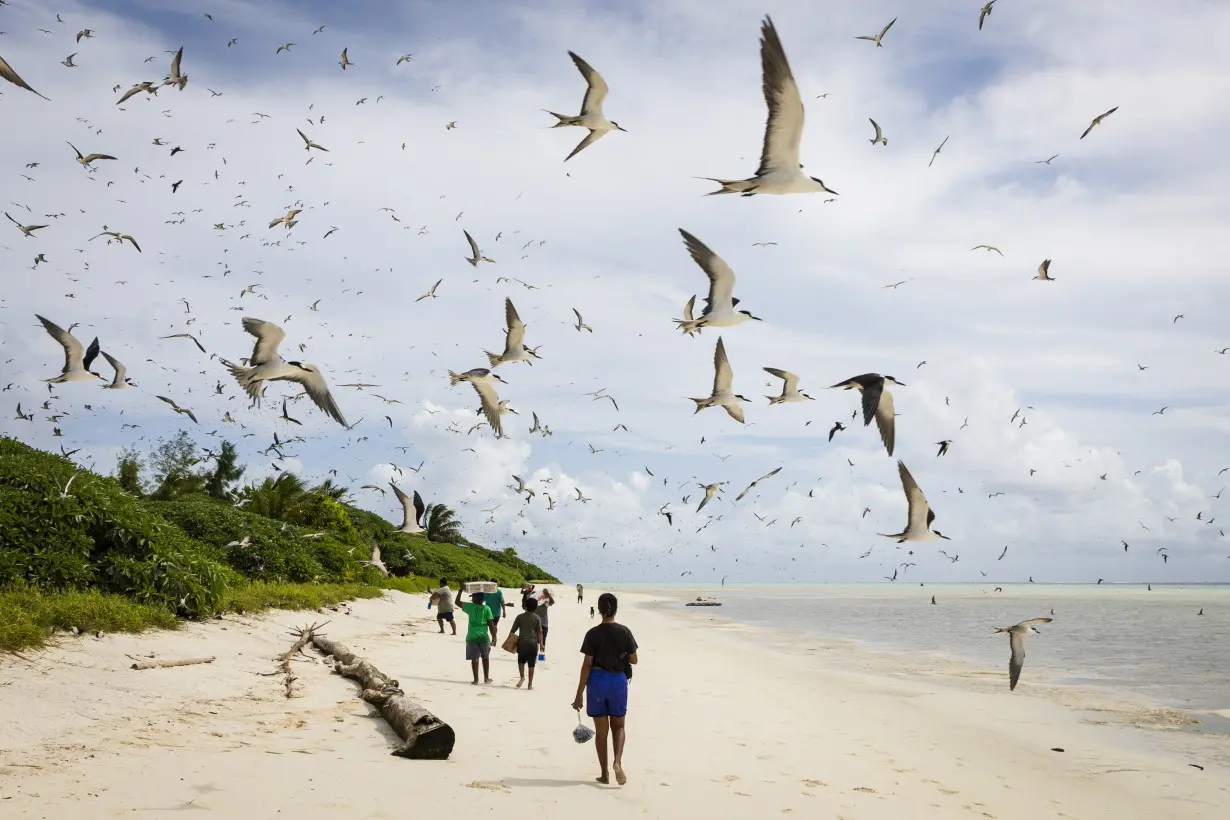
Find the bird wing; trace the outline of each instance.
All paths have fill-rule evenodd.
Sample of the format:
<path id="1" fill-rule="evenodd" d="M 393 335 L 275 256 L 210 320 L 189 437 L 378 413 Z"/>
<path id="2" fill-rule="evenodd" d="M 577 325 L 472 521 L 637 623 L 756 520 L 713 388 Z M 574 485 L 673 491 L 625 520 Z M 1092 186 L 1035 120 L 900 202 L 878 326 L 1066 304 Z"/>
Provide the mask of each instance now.
<path id="1" fill-rule="evenodd" d="M 779 467 L 751 482 L 735 499 L 736 502 L 742 499 L 742 498 L 762 481 L 767 479 L 777 474 L 783 467 Z"/>
<path id="2" fill-rule="evenodd" d="M 481 255 L 478 247 L 475 241 L 469 233 L 463 228 L 463 233 L 470 246 L 472 253 L 472 258 L 479 259 Z"/>
<path id="3" fill-rule="evenodd" d="M 713 388 L 713 396 L 723 392 L 728 392 L 732 391 L 733 373 L 725 349 L 723 340 L 720 336 L 715 349 L 714 362 L 715 372 Z"/>
<path id="4" fill-rule="evenodd" d="M 923 492 L 902 461 L 898 459 L 899 472 L 908 506 L 907 524 L 906 531 L 911 532 L 925 532 L 934 516 L 930 512 L 928 503 Z"/>
<path id="5" fill-rule="evenodd" d="M 36 94 L 44 99 L 48 99 L 36 91 L 21 78 L 4 58 L 0 56 L 0 77 L 19 87 Z"/>
<path id="6" fill-rule="evenodd" d="M 742 424 L 745 423 L 745 415 L 742 406 L 737 404 L 724 405 L 724 408 L 730 417 Z"/>
<path id="7" fill-rule="evenodd" d="M 1043 623 L 1050 623 L 1053 619 L 1049 617 L 1041 617 L 1039 618 L 1034 618 L 1023 621 L 1016 625 L 1018 627 L 1026 627 L 1034 624 Z"/>
<path id="8" fill-rule="evenodd" d="M 894 406 L 891 392 L 881 386 L 880 396 L 875 408 L 875 418 L 882 441 L 886 447 L 887 453 L 891 456 L 894 450 L 895 428 Z M 867 391 L 864 391 L 864 403 L 866 403 Z"/>
<path id="9" fill-rule="evenodd" d="M 123 236 L 129 241 L 138 252 L 142 252 L 141 248 L 133 236 L 128 235 Z"/>
<path id="10" fill-rule="evenodd" d="M 878 142 L 882 137 L 882 129 L 873 119 L 869 118 L 869 120 L 873 126 L 875 133 L 875 138 Z"/>
<path id="11" fill-rule="evenodd" d="M 1010 691 L 1015 689 L 1023 667 L 1025 658 L 1024 639 L 1024 634 L 1016 632 L 1009 632 L 1011 653 L 1009 665 L 1010 681 Z"/>
<path id="12" fill-rule="evenodd" d="M 601 114 L 603 102 L 609 90 L 608 86 L 602 76 L 585 61 L 576 54 L 570 51 L 569 55 L 588 84 L 588 88 L 583 100 L 580 115 L 584 116 L 591 113 Z"/>
<path id="13" fill-rule="evenodd" d="M 768 113 L 760 166 L 757 171 L 757 177 L 775 170 L 793 171 L 799 167 L 798 156 L 804 121 L 804 111 L 800 95 L 782 45 L 771 19 L 767 15 L 762 25 L 761 47 L 762 83 Z"/>
<path id="14" fill-rule="evenodd" d="M 323 374 L 313 366 L 298 369 L 282 378 L 301 384 L 311 399 L 321 410 L 343 426 L 347 426 L 345 419 L 330 392 Z"/>
<path id="15" fill-rule="evenodd" d="M 895 23 L 897 18 L 895 18 L 883 28 L 879 34 L 877 39 L 882 39 L 888 31 Z"/>
<path id="16" fill-rule="evenodd" d="M 286 334 L 277 324 L 251 317 L 246 317 L 241 320 L 244 330 L 257 339 L 250 361 L 251 366 L 259 366 L 275 360 L 278 356 L 278 347 Z"/>
<path id="17" fill-rule="evenodd" d="M 499 409 L 499 398 L 493 386 L 486 382 L 470 381 L 480 398 L 481 410 L 488 423 L 497 436 L 502 436 L 502 426 Z"/>
<path id="18" fill-rule="evenodd" d="M 413 494 L 413 501 L 415 512 L 415 523 L 421 526 L 421 520 L 425 510 L 425 505 L 418 491 L 416 489 Z"/>
<path id="19" fill-rule="evenodd" d="M 789 393 L 794 391 L 797 387 L 799 379 L 797 375 L 790 372 L 775 368 L 765 367 L 764 370 L 774 376 L 784 380 L 784 392 Z"/>
<path id="20" fill-rule="evenodd" d="M 156 398 L 168 404 L 177 411 L 180 409 L 174 400 L 164 396 L 156 396 Z"/>
<path id="21" fill-rule="evenodd" d="M 506 297 L 505 307 L 507 332 L 506 341 L 506 349 L 511 349 L 523 346 L 525 330 L 525 326 L 521 320 L 511 300 Z"/>
<path id="22" fill-rule="evenodd" d="M 43 317 L 36 314 L 45 329 L 64 349 L 66 358 L 63 373 L 69 372 L 74 361 L 81 362 L 84 356 L 84 347 L 74 336 Z"/>
<path id="23" fill-rule="evenodd" d="M 582 316 L 576 308 L 571 308 L 576 316 L 579 325 L 583 324 L 583 320 Z"/>
<path id="24" fill-rule="evenodd" d="M 89 371 L 93 362 L 97 357 L 100 351 L 99 341 L 98 337 L 95 337 L 85 351 L 82 362 L 83 369 Z"/>
<path id="25" fill-rule="evenodd" d="M 177 79 L 182 78 L 180 71 L 180 66 L 183 53 L 183 47 L 181 47 L 171 61 L 170 76 Z"/>
<path id="26" fill-rule="evenodd" d="M 865 426 L 869 425 L 876 412 L 884 387 L 883 380 L 878 378 L 864 380 L 862 376 L 849 380 L 862 386 L 862 407 Z"/>
<path id="27" fill-rule="evenodd" d="M 706 273 L 710 283 L 709 293 L 703 314 L 712 313 L 719 304 L 733 310 L 733 290 L 736 278 L 732 268 L 719 256 L 693 235 L 682 229 L 678 229 L 694 262 Z"/>
<path id="28" fill-rule="evenodd" d="M 101 354 L 112 367 L 115 371 L 115 375 L 113 380 L 113 384 L 123 384 L 127 372 L 125 366 L 105 351 L 101 351 Z"/>
<path id="29" fill-rule="evenodd" d="M 608 132 L 597 130 L 591 130 L 577 145 L 563 161 L 567 161 L 606 134 Z"/>
<path id="30" fill-rule="evenodd" d="M 1049 270 L 1049 266 L 1052 260 L 1048 259 L 1044 259 L 1040 264 L 1038 268 L 1039 274 L 1044 276 L 1048 275 Z"/>
<path id="31" fill-rule="evenodd" d="M 303 133 L 300 129 L 296 128 L 297 133 L 299 134 L 304 141 L 306 145 L 310 145 L 311 143 L 310 139 Z"/>

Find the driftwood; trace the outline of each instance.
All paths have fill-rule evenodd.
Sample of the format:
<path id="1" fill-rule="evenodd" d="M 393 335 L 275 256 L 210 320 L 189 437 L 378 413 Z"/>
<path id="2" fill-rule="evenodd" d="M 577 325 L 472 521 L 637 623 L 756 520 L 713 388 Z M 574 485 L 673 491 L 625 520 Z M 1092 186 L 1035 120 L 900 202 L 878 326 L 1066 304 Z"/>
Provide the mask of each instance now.
<path id="1" fill-rule="evenodd" d="M 296 638 L 295 643 L 279 659 L 278 670 L 271 674 L 280 674 L 284 676 L 285 695 L 289 700 L 293 695 L 293 684 L 298 678 L 291 670 L 291 663 L 294 657 L 309 643 L 317 636 L 317 632 L 330 622 L 326 622 L 319 624 L 314 623 L 309 626 L 292 630 L 290 634 Z"/>
<path id="2" fill-rule="evenodd" d="M 131 669 L 138 670 L 144 670 L 160 668 L 167 668 L 211 663 L 216 659 L 215 655 L 210 657 L 197 658 L 163 661 L 144 661 L 131 664 Z"/>
<path id="3" fill-rule="evenodd" d="M 443 760 L 449 758 L 455 742 L 455 734 L 452 728 L 419 704 L 412 701 L 403 693 L 397 681 L 386 676 L 370 663 L 356 656 L 344 645 L 319 635 L 314 635 L 311 640 L 315 647 L 335 659 L 334 672 L 358 681 L 362 687 L 361 697 L 378 708 L 381 714 L 403 742 L 392 754 L 413 759 Z"/>

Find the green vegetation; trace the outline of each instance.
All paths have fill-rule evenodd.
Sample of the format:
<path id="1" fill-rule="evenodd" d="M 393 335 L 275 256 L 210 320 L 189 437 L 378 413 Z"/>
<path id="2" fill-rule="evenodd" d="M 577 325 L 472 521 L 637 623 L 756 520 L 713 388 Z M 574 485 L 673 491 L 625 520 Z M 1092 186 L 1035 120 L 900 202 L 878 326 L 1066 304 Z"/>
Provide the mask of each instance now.
<path id="1" fill-rule="evenodd" d="M 85 631 L 128 631 L 173 625 L 175 616 L 199 617 L 222 611 L 256 612 L 271 607 L 291 609 L 314 608 L 349 598 L 378 596 L 383 588 L 421 593 L 437 578 L 494 580 L 505 586 L 519 586 L 529 578 L 551 578 L 543 569 L 521 560 L 512 549 L 489 550 L 464 540 L 455 512 L 442 504 L 432 505 L 427 534 L 406 535 L 378 516 L 345 503 L 347 489 L 329 482 L 311 487 L 290 473 L 233 491 L 244 471 L 228 441 L 202 465 L 196 445 L 183 431 L 145 457 L 132 450 L 121 453 L 114 477 L 103 477 L 77 467 L 66 459 L 0 436 L 0 651 L 40 645 L 52 629 L 74 626 Z M 391 576 L 384 577 L 368 563 L 374 542 Z"/>

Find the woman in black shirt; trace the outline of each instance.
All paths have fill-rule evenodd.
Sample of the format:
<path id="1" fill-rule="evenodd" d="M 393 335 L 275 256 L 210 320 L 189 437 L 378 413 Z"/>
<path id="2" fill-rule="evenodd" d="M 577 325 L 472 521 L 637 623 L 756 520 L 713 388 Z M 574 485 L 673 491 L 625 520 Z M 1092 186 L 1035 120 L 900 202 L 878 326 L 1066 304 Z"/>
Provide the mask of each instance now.
<path id="1" fill-rule="evenodd" d="M 587 631 L 581 648 L 584 658 L 573 708 L 579 711 L 588 701 L 587 714 L 594 719 L 596 734 L 596 747 L 601 773 L 596 781 L 609 784 L 607 748 L 608 729 L 612 737 L 614 754 L 613 767 L 617 783 L 622 786 L 627 782 L 622 766 L 629 680 L 632 665 L 637 663 L 637 644 L 630 630 L 624 625 L 615 623 L 618 602 L 614 595 L 605 592 L 598 598 L 598 610 L 602 617 L 602 623 Z"/>

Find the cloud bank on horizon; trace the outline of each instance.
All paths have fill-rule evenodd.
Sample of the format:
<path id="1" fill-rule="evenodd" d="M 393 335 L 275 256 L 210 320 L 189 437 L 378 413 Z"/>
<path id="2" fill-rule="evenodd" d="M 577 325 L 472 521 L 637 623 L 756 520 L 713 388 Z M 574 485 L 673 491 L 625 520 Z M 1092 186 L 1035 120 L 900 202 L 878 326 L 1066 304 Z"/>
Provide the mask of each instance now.
<path id="1" fill-rule="evenodd" d="M 304 435 L 281 466 L 321 479 L 333 468 L 361 506 L 400 521 L 393 497 L 357 488 L 389 479 L 457 509 L 474 541 L 517 551 L 565 576 L 606 580 L 880 580 L 908 562 L 898 581 L 1230 580 L 1220 489 L 1230 481 L 1230 335 L 1226 323 L 1230 163 L 1219 138 L 1230 124 L 1230 77 L 1215 33 L 1230 33 L 1230 7 L 1142 0 L 1130 4 L 999 1 L 979 32 L 977 2 L 941 2 L 925 12 L 895 3 L 705 3 L 419 2 L 338 7 L 320 2 L 33 2 L 12 0 L 0 9 L 0 54 L 41 96 L 0 82 L 0 200 L 16 222 L 48 225 L 30 238 L 0 222 L 1 432 L 43 448 L 81 448 L 76 460 L 108 473 L 122 447 L 145 448 L 185 426 L 202 446 L 235 440 L 254 479 L 272 472 L 271 436 Z M 710 197 L 704 177 L 749 177 L 758 161 L 765 116 L 757 38 L 764 12 L 775 20 L 807 110 L 801 162 L 841 195 Z M 281 419 L 282 399 L 299 388 L 274 382 L 255 411 L 220 361 L 250 355 L 242 316 L 277 322 L 286 332 L 282 353 L 320 366 L 352 429 L 341 428 L 306 400 L 290 404 L 301 428 Z M 875 534 L 900 531 L 907 513 L 894 460 L 854 413 L 858 394 L 822 388 L 866 371 L 896 376 L 896 450 L 924 490 L 950 543 L 898 544 Z M 671 321 L 708 283 L 680 241 L 679 227 L 697 236 L 734 268 L 741 305 L 765 320 L 684 337 Z M 504 298 L 512 298 L 539 361 L 502 364 L 506 440 L 481 427 L 474 390 L 447 381 L 504 348 Z M 106 392 L 91 384 L 43 385 L 63 360 L 34 313 L 92 340 L 126 365 L 138 389 Z M 577 51 L 611 86 L 604 113 L 624 126 L 562 163 L 585 132 L 553 125 L 544 109 L 575 114 L 586 86 L 566 52 Z M 687 397 L 709 393 L 717 337 L 729 352 L 736 391 L 750 397 L 743 426 L 715 408 L 694 415 Z M 161 82 L 180 46 L 188 85 L 115 102 L 139 81 Z M 782 384 L 762 368 L 794 371 L 815 401 L 768 406 Z M 116 157 L 83 168 L 67 144 Z M 464 229 L 495 262 L 471 267 Z M 897 16 L 880 49 L 860 39 Z M 700 513 L 701 484 L 729 482 Z M 528 504 L 510 488 L 515 473 L 538 493 Z M 735 503 L 740 489 L 779 465 L 784 469 Z M 104 229 L 133 236 L 142 249 L 98 237 Z M 195 412 L 199 426 L 172 411 L 157 394 Z M 295 227 L 265 227 L 296 208 Z M 1055 282 L 1031 279 L 1045 258 Z M 1093 116 L 1120 107 L 1081 140 Z M 553 435 L 529 434 L 534 412 Z M 296 128 L 328 151 L 307 150 Z M 575 307 L 594 332 L 576 330 Z M 889 142 L 874 145 L 872 118 Z"/>

